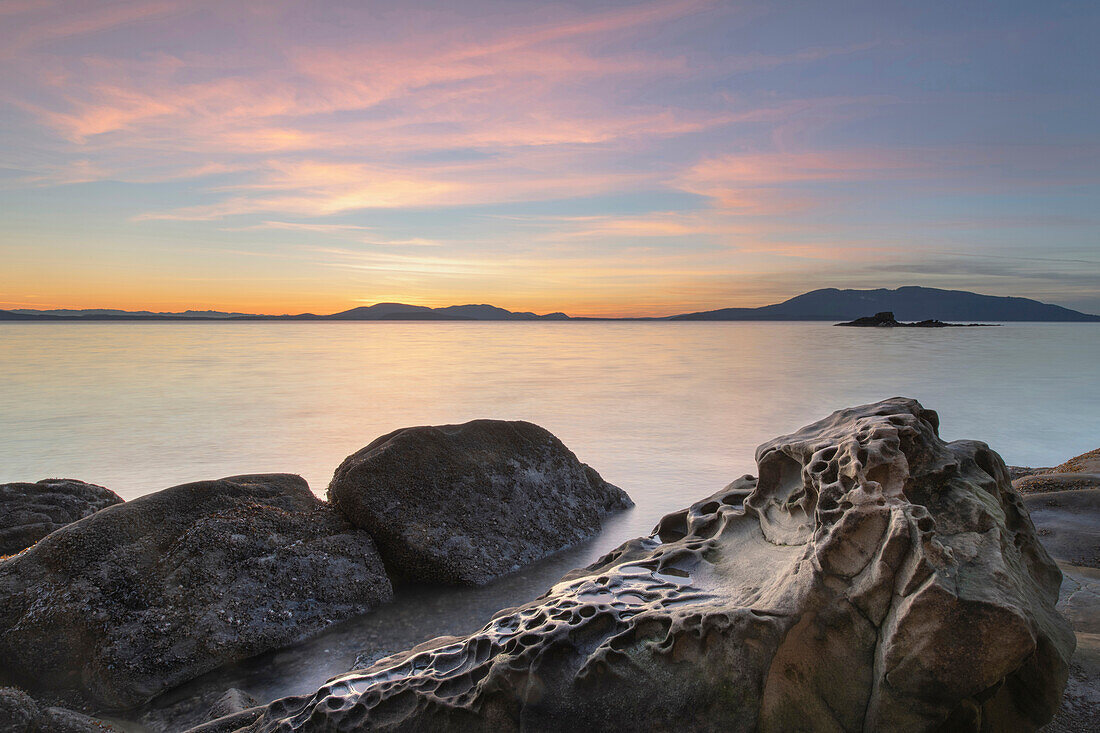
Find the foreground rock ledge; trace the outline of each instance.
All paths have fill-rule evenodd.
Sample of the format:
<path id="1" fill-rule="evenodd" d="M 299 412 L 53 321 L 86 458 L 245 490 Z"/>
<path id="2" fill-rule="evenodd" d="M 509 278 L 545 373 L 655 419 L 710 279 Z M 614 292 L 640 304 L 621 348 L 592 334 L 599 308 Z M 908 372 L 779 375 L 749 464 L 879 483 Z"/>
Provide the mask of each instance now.
<path id="1" fill-rule="evenodd" d="M 118 728 L 103 721 L 64 708 L 43 706 L 21 690 L 9 687 L 0 687 L 0 733 L 122 733 Z"/>
<path id="2" fill-rule="evenodd" d="M 0 556 L 15 554 L 32 545 L 53 531 L 105 508 L 123 502 L 122 498 L 104 487 L 71 479 L 46 479 L 33 483 L 10 483 L 0 485 Z"/>
<path id="3" fill-rule="evenodd" d="M 480 585 L 592 536 L 600 530 L 602 515 L 634 505 L 622 490 L 604 481 L 596 471 L 579 460 L 557 437 L 537 425 L 520 421 L 476 420 L 464 424 L 405 428 L 383 436 L 346 459 L 337 470 L 328 491 L 329 500 L 353 522 L 371 533 L 391 574 L 406 580 L 457 585 Z"/>
<path id="4" fill-rule="evenodd" d="M 296 641 L 333 623 L 364 612 L 391 598 L 393 592 L 371 539 L 317 499 L 299 476 L 275 474 L 236 477 L 177 486 L 108 508 L 54 532 L 21 554 L 0 562 L 0 682 L 15 683 L 31 692 L 48 691 L 51 696 L 86 701 L 103 710 L 133 707 L 166 689 L 222 665 Z"/>
<path id="5" fill-rule="evenodd" d="M 1057 710 L 1074 644 L 1073 632 L 1055 608 L 1061 574 L 1042 546 L 999 456 L 981 442 L 939 440 L 937 415 L 912 400 L 899 398 L 841 411 L 790 436 L 762 445 L 757 454 L 759 481 L 747 476 L 708 499 L 663 519 L 652 536 L 628 542 L 585 570 L 573 571 L 537 601 L 498 613 L 483 629 L 465 638 L 440 638 L 330 681 L 313 695 L 281 699 L 240 719 L 244 730 L 532 730 L 935 731 L 1035 731 Z"/>

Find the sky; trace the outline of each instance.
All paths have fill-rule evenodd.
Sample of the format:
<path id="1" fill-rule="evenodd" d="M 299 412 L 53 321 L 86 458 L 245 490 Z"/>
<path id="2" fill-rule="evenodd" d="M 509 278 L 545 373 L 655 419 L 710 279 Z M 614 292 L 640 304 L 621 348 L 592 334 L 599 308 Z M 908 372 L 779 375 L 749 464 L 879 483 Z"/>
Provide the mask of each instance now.
<path id="1" fill-rule="evenodd" d="M 1100 3 L 1045 1 L 710 2 L 699 0 L 623 2 L 377 2 L 0 0 L 0 308 L 214 309 L 260 313 L 329 312 L 392 300 L 431 306 L 485 302 L 515 310 L 633 316 L 764 305 L 816 288 L 919 285 L 1030 297 L 1100 314 Z"/>

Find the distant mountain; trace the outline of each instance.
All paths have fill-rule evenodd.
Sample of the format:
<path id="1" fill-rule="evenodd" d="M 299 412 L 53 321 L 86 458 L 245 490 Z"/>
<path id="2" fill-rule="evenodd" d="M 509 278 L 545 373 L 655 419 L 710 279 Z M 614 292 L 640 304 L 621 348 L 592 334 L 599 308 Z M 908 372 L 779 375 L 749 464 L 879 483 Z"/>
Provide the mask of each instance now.
<path id="1" fill-rule="evenodd" d="M 561 312 L 539 315 L 529 312 L 514 312 L 487 304 L 470 304 L 436 308 L 398 303 L 382 303 L 354 308 L 329 315 L 303 314 L 277 316 L 190 310 L 180 313 L 131 312 L 105 309 L 34 311 L 24 309 L 0 312 L 0 321 L 146 321 L 150 320 L 199 321 L 231 320 L 238 321 L 516 321 L 607 320 L 738 321 L 824 320 L 829 321 L 853 320 L 884 311 L 892 311 L 899 321 L 1017 321 L 1100 322 L 1100 317 L 1025 298 L 982 295 L 970 292 L 909 286 L 896 289 L 855 290 L 821 289 L 797 296 L 781 303 L 754 308 L 730 308 L 671 316 L 663 319 L 572 318 Z"/>
<path id="2" fill-rule="evenodd" d="M 797 296 L 781 303 L 757 308 L 730 308 L 672 316 L 669 320 L 715 321 L 820 320 L 852 320 L 884 311 L 892 311 L 899 321 L 939 320 L 944 321 L 1044 321 L 1073 322 L 1100 321 L 1100 317 L 1025 298 L 982 295 L 970 292 L 910 286 L 894 289 L 856 290 L 820 289 Z"/>
<path id="3" fill-rule="evenodd" d="M 399 303 L 379 303 L 374 305 L 358 307 L 322 318 L 334 320 L 386 320 L 391 319 L 395 316 L 404 316 L 415 314 L 426 316 L 431 313 L 433 309 L 423 306 L 408 305 Z"/>
<path id="4" fill-rule="evenodd" d="M 0 321 L 32 321 L 55 320 L 59 320 L 57 317 L 48 315 L 34 314 L 14 311 L 0 310 Z"/>
<path id="5" fill-rule="evenodd" d="M 49 315 L 71 317 L 104 316 L 169 316 L 203 318 L 224 318 L 253 316 L 254 314 L 205 310 L 201 311 L 191 310 L 180 312 L 129 311 L 114 309 L 53 309 L 45 310 L 23 309 L 14 309 L 7 312 L 25 315 Z"/>
<path id="6" fill-rule="evenodd" d="M 360 307 L 321 318 L 328 320 L 451 320 L 474 321 L 539 320 L 566 320 L 570 318 L 562 313 L 554 313 L 540 316 L 530 312 L 514 312 L 488 304 L 470 305 L 461 305 L 433 308 L 395 303 L 381 303 L 370 306 Z"/>

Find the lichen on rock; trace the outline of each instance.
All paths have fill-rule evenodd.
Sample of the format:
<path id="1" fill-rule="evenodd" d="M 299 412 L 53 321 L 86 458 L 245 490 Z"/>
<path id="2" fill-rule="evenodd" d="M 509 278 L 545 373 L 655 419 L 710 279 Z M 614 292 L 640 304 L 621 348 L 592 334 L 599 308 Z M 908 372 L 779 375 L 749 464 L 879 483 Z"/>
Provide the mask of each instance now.
<path id="1" fill-rule="evenodd" d="M 55 530 L 92 514 L 99 510 L 123 502 L 122 498 L 107 488 L 72 479 L 45 479 L 34 483 L 24 482 L 0 484 L 0 556 L 12 555 L 25 549 Z"/>

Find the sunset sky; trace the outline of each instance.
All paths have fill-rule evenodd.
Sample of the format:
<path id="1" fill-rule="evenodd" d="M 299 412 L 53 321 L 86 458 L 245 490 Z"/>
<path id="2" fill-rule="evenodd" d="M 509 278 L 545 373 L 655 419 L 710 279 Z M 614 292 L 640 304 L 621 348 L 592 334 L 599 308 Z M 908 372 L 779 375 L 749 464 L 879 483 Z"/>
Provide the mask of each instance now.
<path id="1" fill-rule="evenodd" d="M 1030 297 L 1100 314 L 1100 2 L 517 2 L 252 2 L 189 0 L 92 1 L 0 0 L 0 308 L 95 307 L 325 313 L 386 300 L 436 306 L 484 301 L 512 309 L 591 315 L 652 315 L 776 302 L 813 288 L 924 285 Z"/>

